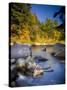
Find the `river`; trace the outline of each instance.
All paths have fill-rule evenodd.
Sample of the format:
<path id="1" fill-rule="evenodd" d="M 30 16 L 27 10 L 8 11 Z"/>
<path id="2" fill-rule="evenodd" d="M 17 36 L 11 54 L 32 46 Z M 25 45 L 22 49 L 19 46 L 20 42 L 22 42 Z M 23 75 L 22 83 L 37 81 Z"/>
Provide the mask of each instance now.
<path id="1" fill-rule="evenodd" d="M 36 63 L 40 65 L 43 69 L 50 67 L 49 70 L 44 70 L 44 71 L 43 75 L 42 75 L 38 77 L 34 77 L 21 75 L 19 77 L 16 81 L 18 86 L 32 86 L 45 85 L 49 85 L 60 84 L 64 84 L 65 82 L 65 63 L 64 63 L 60 61 L 62 60 L 58 59 L 47 52 L 43 51 L 39 50 L 41 49 L 35 49 L 37 50 L 33 50 L 32 55 L 33 57 L 37 57 L 35 59 Z"/>

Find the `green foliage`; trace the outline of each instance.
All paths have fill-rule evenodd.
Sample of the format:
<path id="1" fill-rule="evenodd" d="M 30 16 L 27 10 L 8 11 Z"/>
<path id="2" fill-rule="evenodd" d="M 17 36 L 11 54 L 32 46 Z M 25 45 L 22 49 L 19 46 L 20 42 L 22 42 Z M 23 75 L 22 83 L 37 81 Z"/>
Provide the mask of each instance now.
<path id="1" fill-rule="evenodd" d="M 15 28 L 16 26 L 15 31 L 17 30 L 21 30 L 23 26 L 23 24 L 25 24 L 28 20 L 27 21 L 28 18 L 30 9 L 30 5 L 28 4 L 14 3 L 10 3 L 10 8 L 11 14 L 10 12 L 11 16 L 11 26 L 12 28 L 14 24 Z"/>
<path id="2" fill-rule="evenodd" d="M 10 6 L 11 14 L 11 35 L 10 39 L 11 37 L 11 42 L 15 42 L 26 43 L 36 43 L 34 42 L 41 43 L 55 43 L 62 40 L 64 37 L 64 33 L 62 33 L 56 29 L 54 27 L 58 26 L 58 22 L 56 21 L 54 21 L 50 19 L 45 19 L 47 20 L 43 23 L 40 23 L 40 22 L 37 17 L 36 14 L 31 13 L 30 8 L 31 10 L 31 5 L 27 4 L 16 3 L 12 3 L 10 4 L 11 8 Z"/>

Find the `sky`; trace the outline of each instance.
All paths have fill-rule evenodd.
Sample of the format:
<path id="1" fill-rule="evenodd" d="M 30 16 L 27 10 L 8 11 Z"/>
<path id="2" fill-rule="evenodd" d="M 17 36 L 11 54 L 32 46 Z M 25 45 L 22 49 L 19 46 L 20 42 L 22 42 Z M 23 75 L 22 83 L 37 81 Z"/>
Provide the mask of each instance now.
<path id="1" fill-rule="evenodd" d="M 53 17 L 54 13 L 58 11 L 61 7 L 62 6 L 49 5 L 43 5 L 33 4 L 31 10 L 32 13 L 36 14 L 36 15 L 38 18 L 40 22 L 45 22 L 46 19 L 49 18 L 53 20 L 57 20 L 60 25 L 61 21 L 58 17 L 55 18 Z"/>

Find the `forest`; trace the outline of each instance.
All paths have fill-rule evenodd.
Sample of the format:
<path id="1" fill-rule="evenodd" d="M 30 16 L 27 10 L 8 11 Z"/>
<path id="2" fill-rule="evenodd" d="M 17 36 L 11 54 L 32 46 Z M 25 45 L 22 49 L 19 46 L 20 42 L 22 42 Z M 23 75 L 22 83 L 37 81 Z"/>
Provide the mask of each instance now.
<path id="1" fill-rule="evenodd" d="M 10 35 L 9 40 L 10 38 L 11 43 L 21 43 L 21 44 L 25 43 L 34 44 L 38 43 L 43 44 L 48 44 L 63 43 L 64 45 L 65 39 L 65 31 L 64 27 L 62 27 L 63 24 L 60 25 L 59 24 L 57 20 L 53 20 L 49 18 L 46 17 L 46 21 L 42 22 L 40 22 L 36 14 L 32 13 L 31 11 L 32 5 L 28 4 L 16 3 L 10 3 L 10 18 L 9 16 L 10 20 L 10 29 L 9 31 Z M 63 16 L 64 18 L 64 12 L 61 10 L 60 9 L 58 13 L 56 13 L 55 13 L 54 17 L 58 16 L 56 15 L 59 14 L 58 15 L 62 21 L 62 23 L 64 23 Z M 46 13 L 45 10 L 44 12 Z M 60 27 L 61 26 L 61 29 Z"/>

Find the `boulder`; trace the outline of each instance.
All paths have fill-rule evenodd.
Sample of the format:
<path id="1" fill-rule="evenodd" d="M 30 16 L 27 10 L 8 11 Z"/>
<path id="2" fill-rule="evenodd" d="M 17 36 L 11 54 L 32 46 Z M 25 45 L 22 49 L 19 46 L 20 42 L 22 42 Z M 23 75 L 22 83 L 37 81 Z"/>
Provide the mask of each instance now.
<path id="1" fill-rule="evenodd" d="M 16 62 L 16 60 L 14 59 L 10 59 L 11 64 L 17 63 Z"/>
<path id="2" fill-rule="evenodd" d="M 64 58 L 65 60 L 65 50 L 62 50 L 58 52 L 53 56 L 60 57 L 58 58 L 62 59 Z"/>
<path id="3" fill-rule="evenodd" d="M 20 58 L 24 58 L 30 55 L 31 53 L 31 49 L 29 45 L 26 45 L 16 44 L 14 45 L 13 45 L 9 48 L 11 49 L 10 54 L 11 57 L 9 58 L 15 59 Z"/>
<path id="4" fill-rule="evenodd" d="M 36 77 L 42 75 L 44 71 L 43 70 L 40 66 L 36 65 L 34 66 L 33 64 L 32 67 L 28 68 L 27 69 L 26 74 L 31 76 Z"/>
<path id="5" fill-rule="evenodd" d="M 21 59 L 18 59 L 17 63 L 16 67 L 17 65 L 17 69 L 19 73 L 26 75 L 35 76 L 33 77 L 41 75 L 43 72 L 42 68 L 38 65 L 36 64 L 32 57 L 29 56 L 29 58 L 28 56 L 26 60 L 19 58 Z"/>
<path id="6" fill-rule="evenodd" d="M 18 60 L 17 58 L 16 67 L 20 67 L 20 68 L 25 66 L 25 59 L 21 58 L 19 58 Z"/>
<path id="7" fill-rule="evenodd" d="M 54 56 L 61 58 L 59 59 L 65 58 L 65 45 L 63 44 L 55 44 L 54 46 L 55 52 Z"/>
<path id="8" fill-rule="evenodd" d="M 42 75 L 44 71 L 43 70 L 39 68 L 40 69 L 35 69 L 33 75 L 34 77 Z"/>
<path id="9" fill-rule="evenodd" d="M 34 77 L 42 75 L 44 71 L 39 65 L 36 65 L 34 69 L 33 77 L 34 75 Z"/>
<path id="10" fill-rule="evenodd" d="M 56 53 L 65 49 L 65 45 L 64 44 L 60 44 L 58 43 L 54 45 L 53 48 L 55 53 Z"/>

